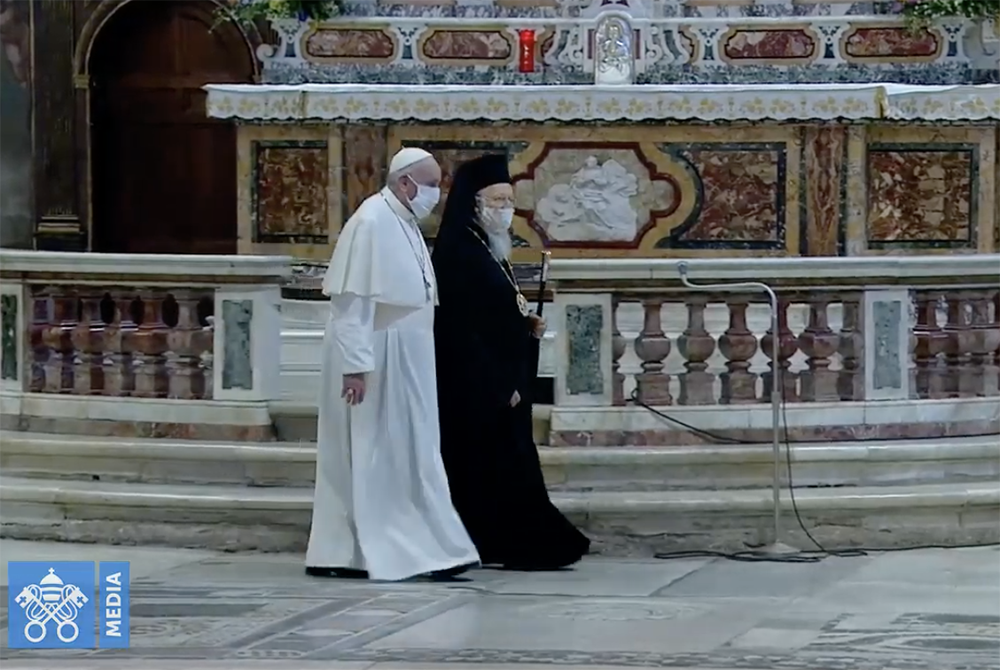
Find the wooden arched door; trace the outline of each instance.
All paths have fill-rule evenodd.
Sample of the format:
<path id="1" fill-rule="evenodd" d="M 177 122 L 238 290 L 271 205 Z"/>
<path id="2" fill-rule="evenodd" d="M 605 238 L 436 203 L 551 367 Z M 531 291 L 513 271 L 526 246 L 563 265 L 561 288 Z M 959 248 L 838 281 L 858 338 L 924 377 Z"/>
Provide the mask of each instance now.
<path id="1" fill-rule="evenodd" d="M 167 0 L 151 1 L 134 0 L 121 7 L 98 34 L 91 53 L 93 240 L 94 251 L 146 253 L 232 254 L 237 248 L 236 130 L 233 123 L 206 118 L 204 83 L 253 83 L 255 61 L 240 29 L 228 23 L 213 28 L 215 3 Z"/>

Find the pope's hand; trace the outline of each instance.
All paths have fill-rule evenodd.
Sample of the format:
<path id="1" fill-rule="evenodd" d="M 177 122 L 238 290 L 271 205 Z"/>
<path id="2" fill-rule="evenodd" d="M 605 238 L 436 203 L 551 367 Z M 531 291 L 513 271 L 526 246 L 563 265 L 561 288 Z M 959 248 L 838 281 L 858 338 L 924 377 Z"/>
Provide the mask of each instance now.
<path id="1" fill-rule="evenodd" d="M 544 319 L 538 315 L 532 312 L 528 316 L 529 321 L 532 329 L 532 333 L 536 338 L 541 339 L 544 335 L 546 331 L 546 323 Z"/>
<path id="2" fill-rule="evenodd" d="M 347 404 L 352 406 L 360 404 L 363 400 L 365 395 L 365 376 L 362 372 L 361 374 L 346 374 L 343 376 L 342 397 L 346 400 Z"/>
<path id="3" fill-rule="evenodd" d="M 516 407 L 520 403 L 521 399 L 519 392 L 515 390 L 510 400 L 510 407 Z"/>

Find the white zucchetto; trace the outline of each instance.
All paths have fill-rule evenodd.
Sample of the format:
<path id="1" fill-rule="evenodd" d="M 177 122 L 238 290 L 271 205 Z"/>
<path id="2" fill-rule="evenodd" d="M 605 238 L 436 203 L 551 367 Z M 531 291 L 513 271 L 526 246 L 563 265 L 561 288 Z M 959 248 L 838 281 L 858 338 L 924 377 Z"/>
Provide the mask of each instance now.
<path id="1" fill-rule="evenodd" d="M 428 158 L 432 158 L 432 154 L 422 149 L 413 147 L 403 148 L 393 156 L 389 165 L 389 173 L 396 173 L 412 165 Z"/>

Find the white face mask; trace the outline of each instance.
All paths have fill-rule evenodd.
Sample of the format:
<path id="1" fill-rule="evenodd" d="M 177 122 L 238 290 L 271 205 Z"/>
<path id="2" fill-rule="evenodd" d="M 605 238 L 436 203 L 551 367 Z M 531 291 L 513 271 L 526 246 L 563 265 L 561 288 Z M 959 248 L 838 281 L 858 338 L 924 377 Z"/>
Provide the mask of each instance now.
<path id="1" fill-rule="evenodd" d="M 511 228 L 514 212 L 514 208 L 483 208 L 480 215 L 483 225 L 495 231 L 506 231 Z"/>
<path id="2" fill-rule="evenodd" d="M 440 187 L 431 187 L 419 184 L 415 184 L 417 188 L 416 195 L 411 199 L 409 203 L 411 210 L 417 219 L 424 219 L 428 217 L 439 202 L 440 196 Z"/>

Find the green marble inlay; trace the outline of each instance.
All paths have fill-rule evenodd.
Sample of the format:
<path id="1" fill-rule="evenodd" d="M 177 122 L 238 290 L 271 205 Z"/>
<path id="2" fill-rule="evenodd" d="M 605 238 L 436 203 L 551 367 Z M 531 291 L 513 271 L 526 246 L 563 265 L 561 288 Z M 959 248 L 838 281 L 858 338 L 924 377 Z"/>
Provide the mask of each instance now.
<path id="1" fill-rule="evenodd" d="M 19 365 L 17 347 L 17 325 L 18 297 L 13 294 L 5 294 L 0 297 L 0 350 L 2 358 L 0 365 L 0 378 L 14 381 L 18 380 L 18 369 Z"/>
<path id="2" fill-rule="evenodd" d="M 222 300 L 222 313 L 224 328 L 222 379 L 222 388 L 252 390 L 254 385 L 253 378 L 251 327 L 253 316 L 253 300 Z"/>
<path id="3" fill-rule="evenodd" d="M 873 369 L 873 389 L 901 389 L 903 382 L 900 356 L 901 352 L 901 345 L 899 333 L 902 315 L 901 304 L 897 301 L 873 301 L 874 344 Z"/>
<path id="4" fill-rule="evenodd" d="M 565 378 L 567 393 L 571 395 L 601 395 L 604 390 L 604 373 L 601 366 L 601 333 L 603 328 L 604 312 L 601 305 L 567 305 L 566 310 L 566 334 L 568 345 L 568 365 Z"/>

